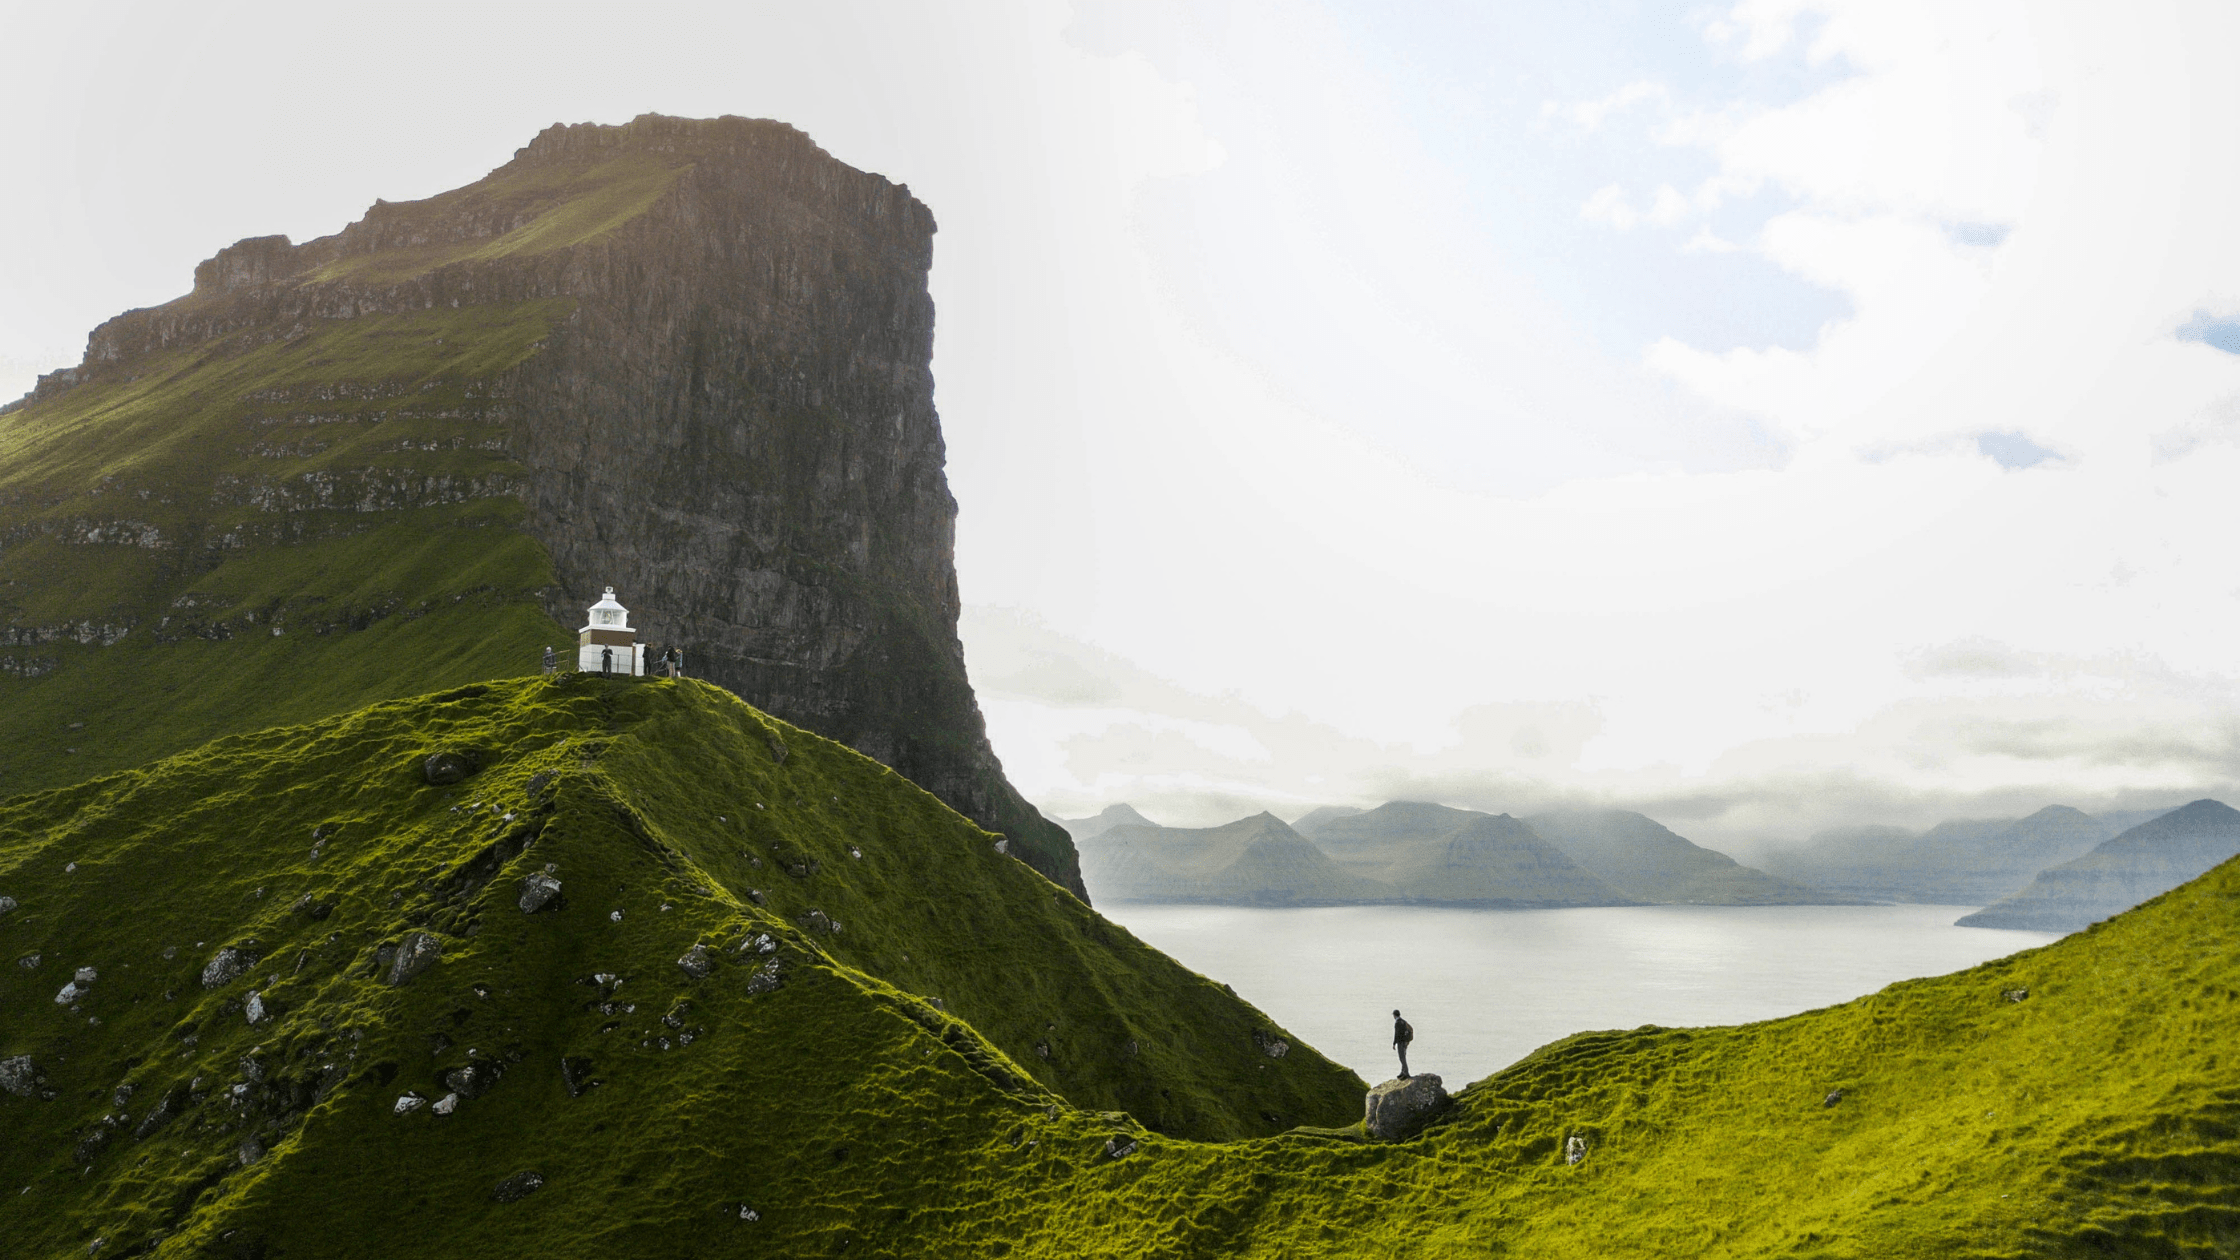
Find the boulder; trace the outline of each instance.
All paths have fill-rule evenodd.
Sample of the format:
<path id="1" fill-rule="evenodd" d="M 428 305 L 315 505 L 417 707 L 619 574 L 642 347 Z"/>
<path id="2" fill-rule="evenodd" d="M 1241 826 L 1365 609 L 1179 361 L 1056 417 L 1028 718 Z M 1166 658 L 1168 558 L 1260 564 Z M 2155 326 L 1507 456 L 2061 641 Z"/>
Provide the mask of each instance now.
<path id="1" fill-rule="evenodd" d="M 533 1171 L 523 1171 L 510 1176 L 499 1183 L 493 1193 L 494 1199 L 501 1203 L 514 1203 L 542 1188 L 545 1183 L 543 1175 Z"/>
<path id="2" fill-rule="evenodd" d="M 0 1089 L 16 1097 L 32 1097 L 44 1077 L 30 1056 L 15 1056 L 0 1060 Z"/>
<path id="3" fill-rule="evenodd" d="M 214 989 L 231 982 L 255 966 L 258 956 L 251 950 L 233 946 L 227 946 L 219 950 L 206 965 L 201 974 L 201 982 L 204 987 Z"/>
<path id="4" fill-rule="evenodd" d="M 553 876 L 543 872 L 535 872 L 523 879 L 518 904 L 523 913 L 532 914 L 551 906 L 561 891 L 562 882 Z"/>
<path id="5" fill-rule="evenodd" d="M 19 904 L 14 898 L 6 896 L 0 896 L 0 915 L 4 915 L 12 912 L 17 909 Z"/>
<path id="6" fill-rule="evenodd" d="M 431 785 L 442 786 L 459 783 L 474 773 L 477 768 L 476 760 L 468 754 L 452 751 L 445 751 L 432 754 L 424 760 L 422 769 L 425 780 Z"/>
<path id="7" fill-rule="evenodd" d="M 443 1075 L 443 1083 L 454 1093 L 463 1099 L 470 1100 L 477 1098 L 488 1092 L 495 1084 L 501 1072 L 500 1065 L 494 1062 L 473 1063 L 451 1070 Z"/>
<path id="8" fill-rule="evenodd" d="M 696 980 L 705 979 L 715 969 L 715 960 L 705 945 L 696 943 L 690 950 L 677 960 L 677 964 L 689 978 Z"/>
<path id="9" fill-rule="evenodd" d="M 397 1099 L 394 1105 L 393 1114 L 400 1115 L 408 1114 L 426 1105 L 427 1101 L 425 1097 L 415 1092 L 408 1091 Z"/>
<path id="10" fill-rule="evenodd" d="M 403 985 L 432 967 L 441 958 L 442 948 L 439 939 L 425 931 L 416 931 L 407 935 L 398 947 L 389 967 L 387 982 L 392 986 Z"/>
<path id="11" fill-rule="evenodd" d="M 1572 1135 L 1565 1140 L 1565 1164 L 1575 1166 L 1586 1159 L 1588 1146 L 1584 1136 Z"/>
<path id="12" fill-rule="evenodd" d="M 447 1116 L 453 1114 L 460 1100 L 456 1093 L 447 1093 L 444 1097 L 436 1101 L 431 1108 L 434 1115 Z"/>
<path id="13" fill-rule="evenodd" d="M 98 973 L 95 968 L 89 966 L 76 968 L 74 975 L 74 981 L 82 990 L 90 987 L 98 978 Z"/>
<path id="14" fill-rule="evenodd" d="M 562 1057 L 561 1066 L 564 1084 L 570 1097 L 577 1097 L 602 1083 L 592 1077 L 593 1061 L 587 1057 Z"/>
<path id="15" fill-rule="evenodd" d="M 1426 1121 L 1444 1109 L 1449 1101 L 1440 1077 L 1432 1074 L 1419 1074 L 1407 1079 L 1390 1080 L 1371 1089 L 1365 1101 L 1365 1123 L 1370 1138 L 1381 1141 L 1396 1141 L 1412 1134 Z"/>

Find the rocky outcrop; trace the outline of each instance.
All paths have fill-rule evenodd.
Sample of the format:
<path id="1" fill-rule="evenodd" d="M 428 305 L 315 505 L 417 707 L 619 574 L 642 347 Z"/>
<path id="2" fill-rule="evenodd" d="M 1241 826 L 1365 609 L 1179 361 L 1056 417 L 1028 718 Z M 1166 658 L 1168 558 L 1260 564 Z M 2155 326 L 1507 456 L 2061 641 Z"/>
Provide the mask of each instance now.
<path id="1" fill-rule="evenodd" d="M 281 236 L 245 239 L 197 268 L 193 292 L 171 304 L 118 316 L 93 332 L 82 367 L 42 379 L 34 405 L 91 380 L 125 378 L 150 354 L 220 340 L 235 351 L 292 342 L 348 320 L 484 310 L 530 311 L 540 333 L 516 361 L 457 381 L 467 433 L 444 439 L 503 460 L 489 473 L 433 473 L 404 464 L 234 475 L 209 489 L 211 511 L 393 513 L 496 496 L 519 498 L 559 580 L 545 595 L 546 612 L 571 629 L 603 585 L 615 586 L 647 640 L 684 648 L 688 672 L 727 687 L 762 709 L 878 758 L 1008 842 L 1007 850 L 1084 896 L 1071 841 L 1016 794 L 988 743 L 957 635 L 954 519 L 930 369 L 935 315 L 927 284 L 935 220 L 906 188 L 839 162 L 786 124 L 736 118 L 688 120 L 648 115 L 623 126 L 553 126 L 481 182 L 417 203 L 379 203 L 341 233 L 297 246 Z M 395 380 L 338 379 L 331 388 L 279 387 L 245 395 L 248 427 L 292 418 L 334 432 L 383 422 L 385 402 L 428 387 Z M 303 459 L 327 448 L 319 443 L 242 446 L 243 459 Z M 409 374 L 448 370 L 439 338 L 415 343 Z M 152 547 L 146 529 L 117 540 Z"/>
<path id="2" fill-rule="evenodd" d="M 1417 1074 L 1409 1078 L 1389 1080 L 1372 1088 L 1366 1096 L 1364 1121 L 1368 1136 L 1376 1141 L 1399 1141 L 1416 1133 L 1424 1123 L 1444 1110 L 1450 1102 L 1440 1077 L 1434 1074 Z"/>
<path id="3" fill-rule="evenodd" d="M 2023 929 L 2063 933 L 2076 931 L 2184 884 L 2240 854 L 2240 811 L 2206 798 L 2132 828 L 2071 861 L 2044 870 L 2021 891 L 1957 921 L 1960 926 Z"/>

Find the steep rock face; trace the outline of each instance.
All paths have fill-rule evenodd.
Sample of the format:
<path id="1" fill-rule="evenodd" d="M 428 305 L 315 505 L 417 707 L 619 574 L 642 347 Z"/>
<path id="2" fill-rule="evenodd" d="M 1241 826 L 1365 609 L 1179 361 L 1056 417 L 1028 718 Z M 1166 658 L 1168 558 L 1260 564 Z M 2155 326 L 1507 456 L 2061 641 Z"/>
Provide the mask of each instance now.
<path id="1" fill-rule="evenodd" d="M 2074 860 L 2043 870 L 2022 891 L 1957 921 L 1961 925 L 2072 933 L 2192 880 L 2240 853 L 2240 811 L 2206 798 L 2129 829 Z"/>
<path id="2" fill-rule="evenodd" d="M 2142 819 L 2097 818 L 2070 807 L 2051 805 L 2023 819 L 1957 819 L 1944 822 L 1919 835 L 1888 827 L 1861 827 L 1818 833 L 1802 848 L 1769 855 L 1765 864 L 1778 875 L 1851 896 L 1899 902 L 1984 905 L 2018 892 L 2041 870 L 2076 858 Z"/>
<path id="3" fill-rule="evenodd" d="M 430 442 L 488 447 L 489 476 L 449 495 L 517 499 L 557 578 L 540 596 L 546 613 L 571 629 L 602 585 L 613 584 L 650 641 L 683 646 L 689 668 L 775 714 L 879 758 L 1011 843 L 1011 851 L 1080 894 L 1071 842 L 1012 790 L 987 742 L 958 641 L 953 518 L 932 391 L 931 214 L 902 187 L 838 162 L 786 124 L 731 118 L 697 121 L 646 116 L 624 126 L 552 127 L 482 182 L 417 203 L 380 203 L 338 235 L 296 246 L 277 236 L 244 240 L 201 266 L 187 298 L 112 320 L 93 333 L 84 365 L 42 381 L 31 411 L 101 380 L 137 381 L 142 363 L 215 345 L 235 356 L 391 316 L 411 323 L 414 338 L 361 346 L 330 382 L 243 397 L 293 410 L 255 454 L 305 459 L 324 449 L 325 420 L 359 423 L 367 400 L 462 388 L 462 410 L 501 437 L 449 434 Z M 233 493 L 253 510 L 335 510 L 334 497 L 375 495 L 365 510 L 414 508 L 376 469 L 290 473 L 278 462 Z M 474 366 L 443 358 L 485 310 L 538 325 L 522 352 L 457 385 Z"/>

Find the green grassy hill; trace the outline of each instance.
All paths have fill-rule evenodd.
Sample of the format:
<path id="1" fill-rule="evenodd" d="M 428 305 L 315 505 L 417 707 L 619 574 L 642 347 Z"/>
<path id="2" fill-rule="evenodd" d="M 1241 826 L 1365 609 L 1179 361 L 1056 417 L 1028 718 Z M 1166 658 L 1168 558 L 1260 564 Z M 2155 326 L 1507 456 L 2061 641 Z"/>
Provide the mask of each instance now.
<path id="1" fill-rule="evenodd" d="M 517 466 L 504 453 L 506 426 L 477 383 L 528 356 L 565 303 L 513 306 L 343 320 L 287 343 L 204 345 L 157 354 L 133 376 L 98 379 L 0 421 L 0 617 L 12 642 L 0 647 L 0 695 L 10 716 L 0 793 L 54 786 L 140 763 L 221 734 L 319 717 L 399 694 L 532 670 L 545 643 L 566 647 L 574 637 L 542 612 L 536 595 L 554 582 L 546 550 L 522 531 Z"/>
<path id="2" fill-rule="evenodd" d="M 323 723 L 228 738 L 144 769 L 0 804 L 0 953 L 0 1061 L 22 1057 L 0 1102 L 0 1255 L 80 1255 L 98 1237 L 117 1255 L 159 1243 L 165 1255 L 518 1255 L 546 1238 L 566 1254 L 688 1255 L 745 1203 L 766 1218 L 746 1242 L 900 1238 L 988 1193 L 991 1159 L 1031 1185 L 1088 1158 L 1112 1131 L 1225 1139 L 1351 1119 L 1363 1085 L 1211 981 L 1185 971 L 996 848 L 995 840 L 880 764 L 762 715 L 711 685 L 564 675 L 383 704 Z M 536 1204 L 511 1211 L 491 1198 L 500 1179 L 526 1169 L 548 1182 Z M 482 767 L 453 787 L 426 783 L 424 758 L 456 751 Z M 399 985 L 390 969 L 419 939 L 437 943 L 441 960 Z M 523 913 L 524 881 L 548 872 L 562 884 L 553 907 Z M 235 977 L 207 970 L 227 949 L 255 962 Z M 449 1116 L 433 1112 L 447 1093 L 468 1095 Z M 393 1114 L 408 1092 L 431 1105 Z"/>
<path id="3" fill-rule="evenodd" d="M 2240 863 L 2045 948 L 1787 1019 L 1731 1028 L 1580 1033 L 1461 1091 L 1453 1108 L 1412 1141 L 1371 1145 L 1356 1125 L 1361 1085 L 1225 992 L 1138 944 L 890 771 L 697 685 L 577 678 L 477 687 L 220 741 L 142 770 L 0 804 L 0 1016 L 0 1249 L 9 1256 L 1383 1256 L 2219 1256 L 2240 1245 Z M 452 787 L 425 784 L 422 760 L 436 750 L 466 754 L 482 768 Z M 524 882 L 549 872 L 562 885 L 548 909 L 523 913 Z M 423 972 L 388 983 L 428 939 L 441 947 Z"/>

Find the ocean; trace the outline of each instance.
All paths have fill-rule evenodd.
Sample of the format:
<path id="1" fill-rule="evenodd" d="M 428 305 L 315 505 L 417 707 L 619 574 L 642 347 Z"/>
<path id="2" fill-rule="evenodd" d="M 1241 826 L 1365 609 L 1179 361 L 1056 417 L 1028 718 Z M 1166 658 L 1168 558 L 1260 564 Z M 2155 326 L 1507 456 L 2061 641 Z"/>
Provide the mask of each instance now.
<path id="1" fill-rule="evenodd" d="M 1409 1062 L 1415 1072 L 1440 1074 L 1449 1090 L 1489 1074 L 1549 1042 L 1585 1030 L 1729 1024 L 1774 1018 L 1849 1000 L 1904 979 L 1949 973 L 2058 939 L 2054 934 L 1951 926 L 1973 906 L 1622 907 L 1525 911 L 1372 906 L 1284 909 L 1117 903 L 1099 911 L 1187 966 L 1229 986 L 1284 1027 L 1374 1084 L 1398 1073 L 1390 1044 L 1391 1010 L 1399 1008 L 1417 1031 Z"/>

